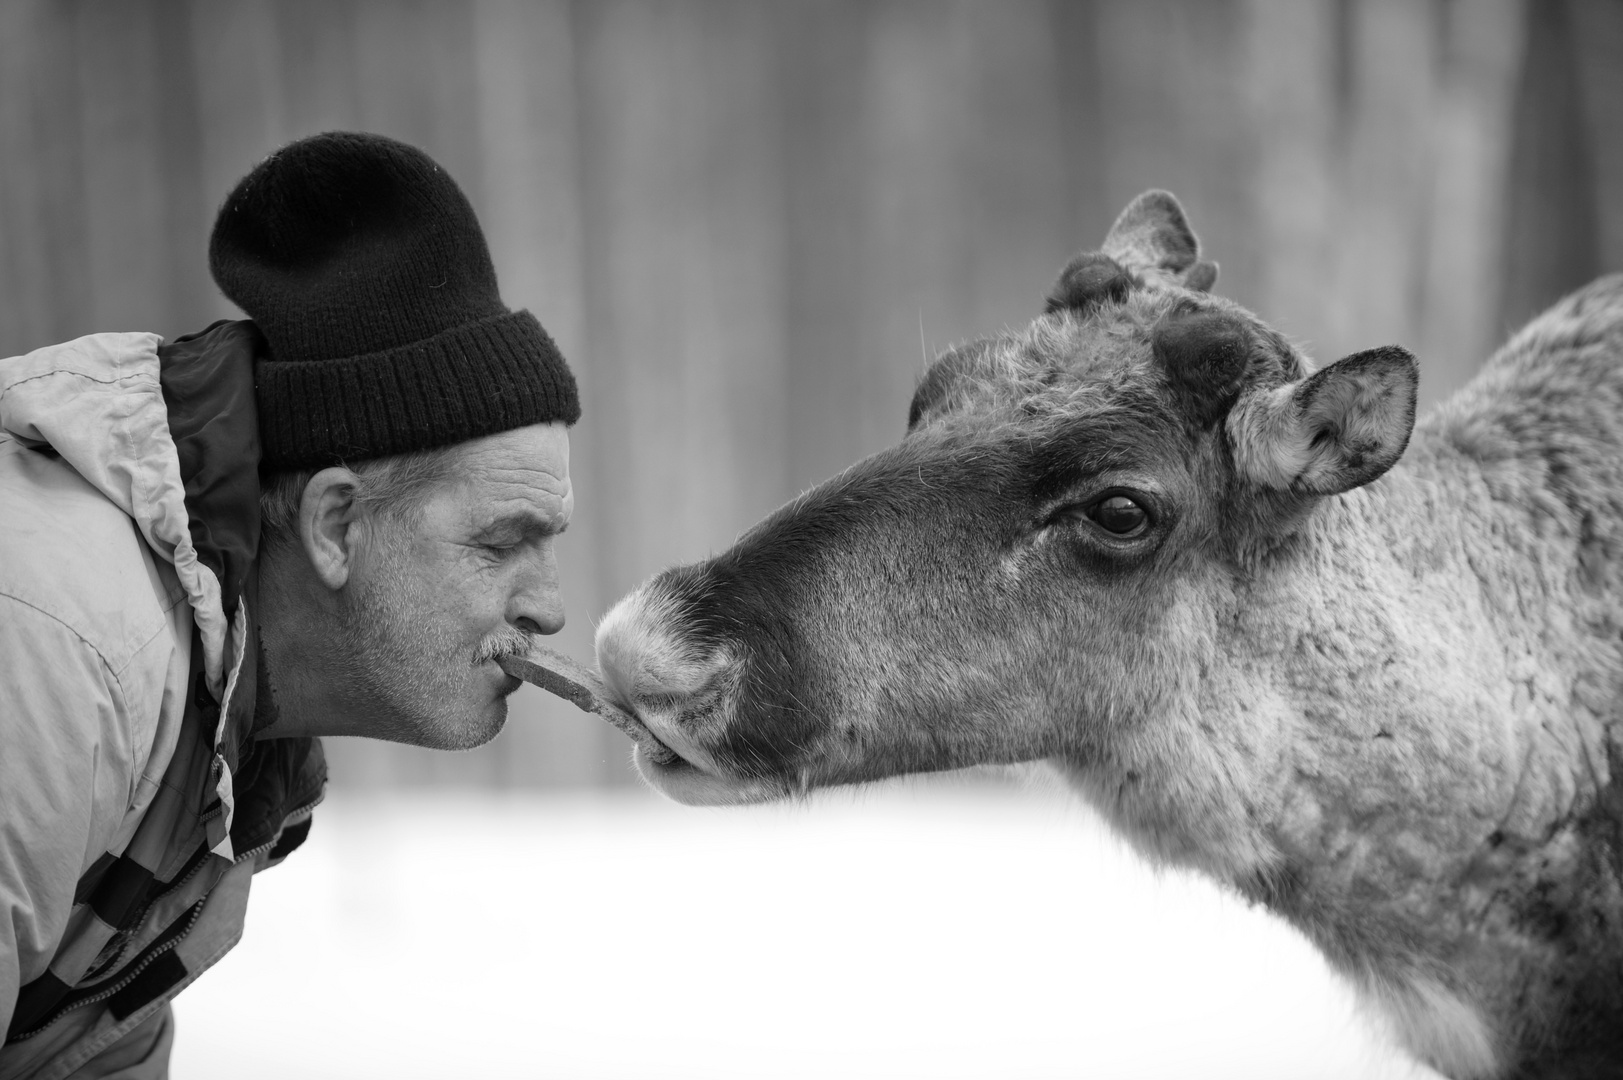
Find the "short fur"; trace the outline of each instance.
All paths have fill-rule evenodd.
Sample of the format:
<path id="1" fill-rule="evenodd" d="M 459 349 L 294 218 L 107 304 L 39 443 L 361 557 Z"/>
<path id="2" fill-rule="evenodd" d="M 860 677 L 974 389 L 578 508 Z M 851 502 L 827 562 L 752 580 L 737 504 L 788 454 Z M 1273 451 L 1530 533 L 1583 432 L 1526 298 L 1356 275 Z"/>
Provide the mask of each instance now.
<path id="1" fill-rule="evenodd" d="M 1294 922 L 1392 1019 L 1395 1033 L 1419 1057 L 1452 1078 L 1623 1076 L 1623 581 L 1623 276 L 1603 279 L 1567 298 L 1515 336 L 1466 389 L 1414 427 L 1415 361 L 1399 348 L 1363 352 L 1314 372 L 1290 343 L 1240 307 L 1199 291 L 1197 245 L 1172 197 L 1149 192 L 1124 213 L 1103 251 L 1136 280 L 1125 292 L 1098 259 L 1078 261 L 1031 326 L 948 353 L 927 376 L 911 408 L 908 437 L 783 508 L 714 560 L 658 576 L 606 619 L 598 643 L 609 684 L 671 746 L 697 746 L 687 770 L 642 764 L 651 781 L 681 799 L 742 801 L 898 773 L 1047 758 L 1144 853 L 1209 873 Z"/>

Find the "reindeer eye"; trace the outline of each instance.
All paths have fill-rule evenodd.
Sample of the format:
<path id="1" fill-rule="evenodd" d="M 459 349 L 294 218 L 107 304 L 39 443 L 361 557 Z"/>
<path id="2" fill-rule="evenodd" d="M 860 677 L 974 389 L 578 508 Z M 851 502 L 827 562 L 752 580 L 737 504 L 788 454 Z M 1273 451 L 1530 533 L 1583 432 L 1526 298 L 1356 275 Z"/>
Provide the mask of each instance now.
<path id="1" fill-rule="evenodd" d="M 1147 511 L 1132 499 L 1124 495 L 1116 494 L 1103 499 L 1089 507 L 1086 511 L 1088 518 L 1113 535 L 1124 537 L 1136 536 L 1148 527 L 1149 517 Z"/>

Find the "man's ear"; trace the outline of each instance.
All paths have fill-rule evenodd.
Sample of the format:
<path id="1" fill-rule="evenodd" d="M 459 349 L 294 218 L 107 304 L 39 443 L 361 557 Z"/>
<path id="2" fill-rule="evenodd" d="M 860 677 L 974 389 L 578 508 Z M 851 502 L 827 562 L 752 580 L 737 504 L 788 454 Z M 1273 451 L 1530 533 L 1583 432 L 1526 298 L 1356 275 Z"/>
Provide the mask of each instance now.
<path id="1" fill-rule="evenodd" d="M 1227 433 L 1239 474 L 1262 487 L 1319 496 L 1334 495 L 1371 482 L 1393 467 L 1406 447 L 1415 419 L 1418 372 L 1414 357 L 1402 348 L 1391 346 L 1353 354 L 1298 382 L 1245 395 L 1228 415 Z"/>
<path id="2" fill-rule="evenodd" d="M 1181 205 L 1171 193 L 1160 190 L 1149 190 L 1136 197 L 1117 218 L 1103 244 L 1101 251 L 1131 272 L 1142 277 L 1156 278 L 1196 291 L 1209 291 L 1216 282 L 1218 271 L 1217 263 L 1199 259 L 1199 241 L 1189 225 Z"/>
<path id="3" fill-rule="evenodd" d="M 355 528 L 360 510 L 354 498 L 357 482 L 353 471 L 342 467 L 329 467 L 314 474 L 304 488 L 299 507 L 299 536 L 304 553 L 317 576 L 329 589 L 337 591 L 347 584 L 354 561 L 358 532 Z"/>

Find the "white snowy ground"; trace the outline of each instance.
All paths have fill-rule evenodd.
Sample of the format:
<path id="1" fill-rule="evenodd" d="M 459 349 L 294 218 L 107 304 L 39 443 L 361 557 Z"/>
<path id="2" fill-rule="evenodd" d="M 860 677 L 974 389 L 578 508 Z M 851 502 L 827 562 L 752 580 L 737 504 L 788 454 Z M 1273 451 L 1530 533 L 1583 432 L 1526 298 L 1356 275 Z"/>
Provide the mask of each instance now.
<path id="1" fill-rule="evenodd" d="M 644 792 L 570 796 L 418 795 L 328 800 L 304 849 L 257 880 L 243 943 L 178 999 L 173 1080 L 232 1078 L 820 1078 L 1195 1078 L 1203 1080 L 1415 1080 L 1436 1075 L 1407 1062 L 1380 1034 L 1305 941 L 1282 923 L 1190 876 L 1152 871 L 1061 792 L 916 782 L 822 796 L 805 805 L 721 811 L 681 809 Z"/>

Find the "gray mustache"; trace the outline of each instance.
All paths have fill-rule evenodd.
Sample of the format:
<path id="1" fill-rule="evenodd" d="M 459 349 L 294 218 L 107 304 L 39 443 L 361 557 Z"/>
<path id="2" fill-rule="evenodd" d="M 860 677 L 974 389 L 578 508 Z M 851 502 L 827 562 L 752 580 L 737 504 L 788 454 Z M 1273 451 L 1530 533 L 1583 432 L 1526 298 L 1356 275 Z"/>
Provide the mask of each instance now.
<path id="1" fill-rule="evenodd" d="M 498 661 L 507 657 L 526 653 L 530 650 L 533 635 L 510 625 L 505 625 L 483 640 L 476 651 L 474 661 L 476 665 L 492 661 Z"/>

